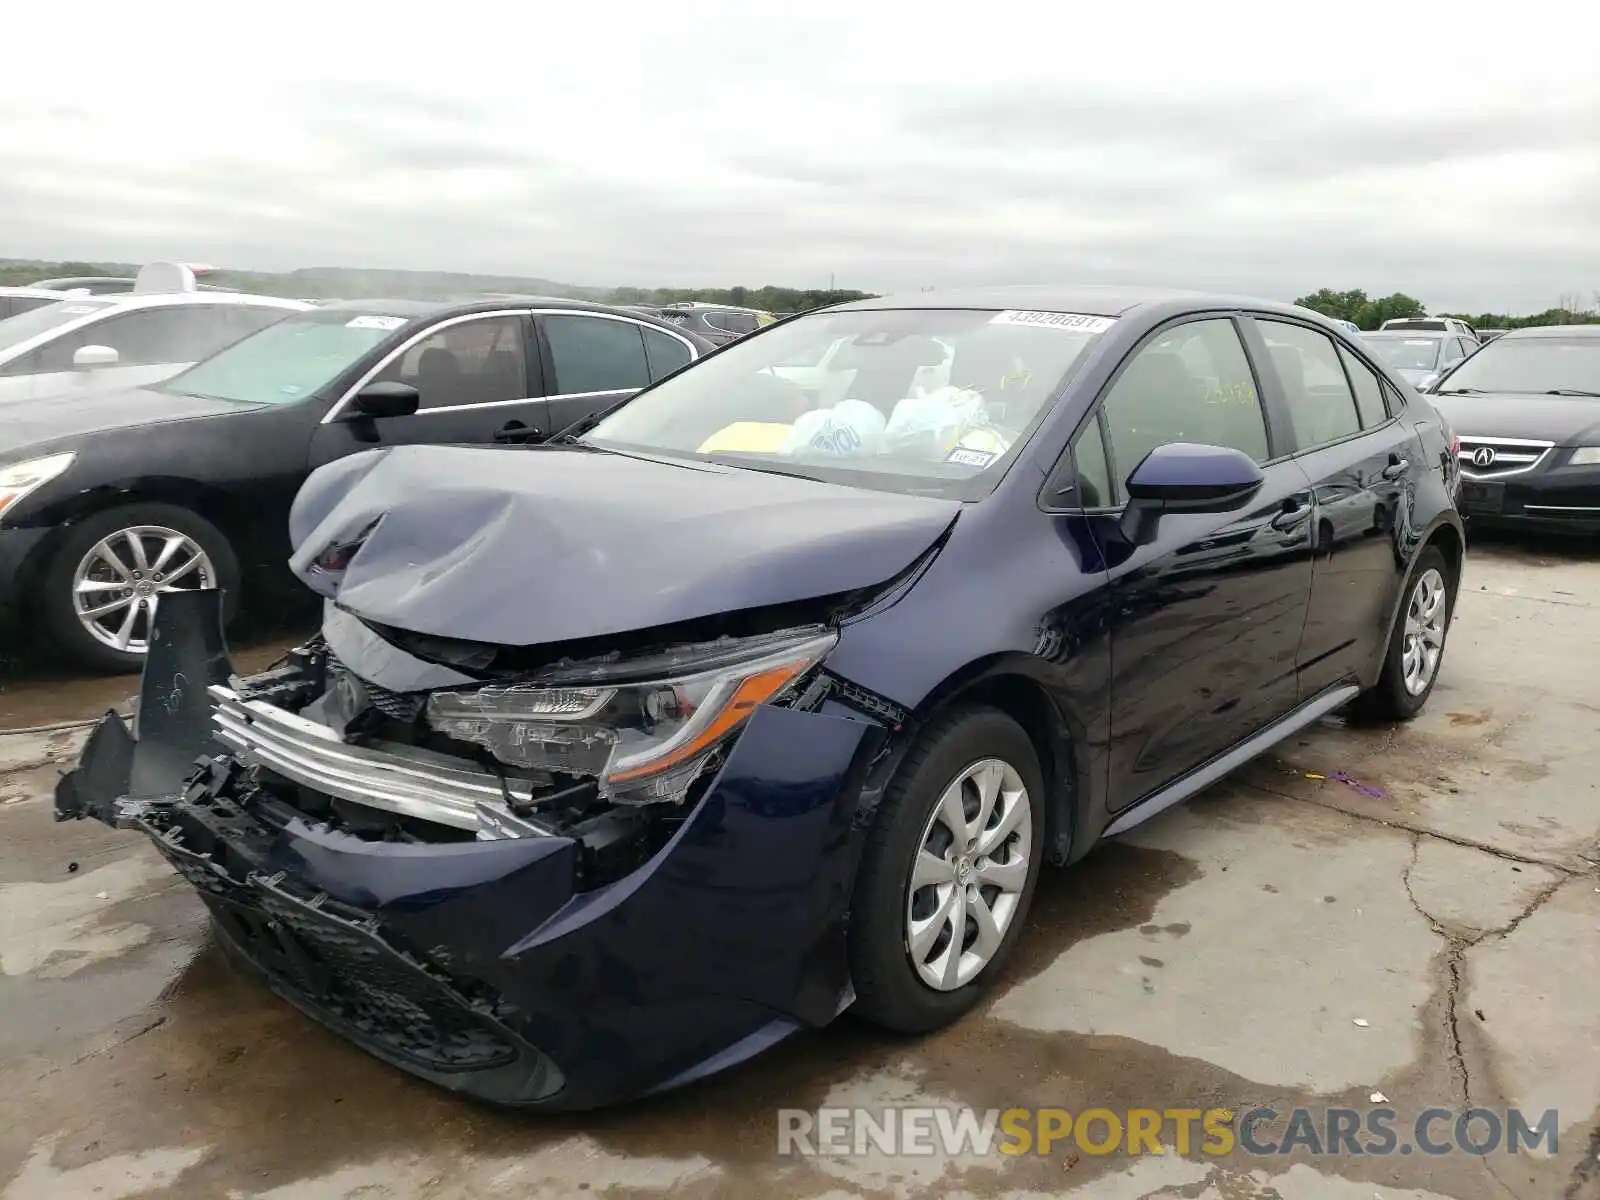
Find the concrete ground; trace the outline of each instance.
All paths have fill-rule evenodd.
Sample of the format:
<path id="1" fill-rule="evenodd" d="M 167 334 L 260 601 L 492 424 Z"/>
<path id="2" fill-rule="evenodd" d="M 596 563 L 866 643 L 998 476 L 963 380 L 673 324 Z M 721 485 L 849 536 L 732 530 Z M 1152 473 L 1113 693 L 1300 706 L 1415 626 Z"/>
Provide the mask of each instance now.
<path id="1" fill-rule="evenodd" d="M 1322 722 L 1197 799 L 1064 872 L 1046 873 L 1019 956 L 991 1001 L 956 1027 L 920 1041 L 890 1038 L 846 1020 L 718 1080 L 627 1110 L 555 1119 L 487 1111 L 413 1081 L 349 1047 L 231 971 L 211 943 L 196 900 L 138 839 L 86 823 L 53 827 L 46 793 L 78 734 L 0 737 L 0 1200 L 161 1196 L 255 1200 L 511 1197 L 957 1197 L 1238 1200 L 1600 1198 L 1600 678 L 1600 553 L 1556 547 L 1529 553 L 1502 546 L 1474 549 L 1440 684 L 1424 717 L 1400 729 Z M 1557 1153 L 1378 1157 L 1112 1155 L 778 1158 L 775 1109 L 833 1104 L 1200 1108 L 1371 1106 L 1377 1093 L 1408 1119 L 1427 1106 L 1559 1110 Z M 58 683 L 10 686 L 1 716 L 63 715 Z M 123 682 L 73 685 L 84 716 L 127 693 Z"/>

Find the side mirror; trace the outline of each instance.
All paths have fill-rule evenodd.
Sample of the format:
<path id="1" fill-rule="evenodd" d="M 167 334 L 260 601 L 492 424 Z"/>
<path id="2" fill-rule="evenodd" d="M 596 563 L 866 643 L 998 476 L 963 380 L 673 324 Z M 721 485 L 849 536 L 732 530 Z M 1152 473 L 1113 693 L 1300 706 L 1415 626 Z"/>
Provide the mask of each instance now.
<path id="1" fill-rule="evenodd" d="M 119 352 L 114 348 L 102 345 L 86 345 L 77 349 L 74 353 L 72 361 L 75 369 L 93 369 L 114 366 L 119 362 Z"/>
<path id="2" fill-rule="evenodd" d="M 355 395 L 343 413 L 347 419 L 368 418 L 385 418 L 411 415 L 417 412 L 420 404 L 420 393 L 414 386 L 396 381 L 379 381 L 368 384 Z"/>
<path id="3" fill-rule="evenodd" d="M 1127 481 L 1128 502 L 1121 525 L 1125 537 L 1136 546 L 1152 541 L 1161 515 L 1172 513 L 1228 513 L 1245 505 L 1260 489 L 1265 479 L 1258 465 L 1244 453 L 1233 448 L 1185 443 L 1171 443 L 1154 448 L 1133 471 Z"/>

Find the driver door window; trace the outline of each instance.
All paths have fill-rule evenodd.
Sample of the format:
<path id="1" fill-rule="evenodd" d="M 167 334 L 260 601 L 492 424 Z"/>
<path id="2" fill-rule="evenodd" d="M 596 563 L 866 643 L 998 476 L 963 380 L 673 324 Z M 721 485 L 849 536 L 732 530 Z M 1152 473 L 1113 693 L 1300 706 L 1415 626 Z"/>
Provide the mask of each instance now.
<path id="1" fill-rule="evenodd" d="M 419 411 L 469 405 L 503 403 L 528 398 L 529 392 L 524 320 L 517 316 L 498 316 L 448 325 L 420 340 L 391 362 L 375 377 L 375 381 L 406 383 L 418 389 Z"/>
<path id="2" fill-rule="evenodd" d="M 1270 457 L 1266 423 L 1249 361 L 1232 320 L 1221 318 L 1184 323 L 1162 332 L 1138 351 L 1113 382 L 1102 403 L 1111 469 L 1106 504 L 1125 503 L 1127 477 L 1152 450 L 1169 443 L 1184 442 L 1237 448 L 1260 464 Z M 1098 427 L 1093 423 L 1080 435 L 1078 451 L 1084 461 L 1093 462 L 1099 447 L 1084 444 L 1084 437 L 1099 438 Z"/>

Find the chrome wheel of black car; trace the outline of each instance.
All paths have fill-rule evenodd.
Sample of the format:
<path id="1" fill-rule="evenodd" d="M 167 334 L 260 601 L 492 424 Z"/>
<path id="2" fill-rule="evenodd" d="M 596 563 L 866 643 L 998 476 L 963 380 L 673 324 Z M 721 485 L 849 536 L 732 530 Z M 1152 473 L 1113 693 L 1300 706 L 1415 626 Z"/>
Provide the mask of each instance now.
<path id="1" fill-rule="evenodd" d="M 856 1013 L 883 1026 L 918 1033 L 945 1025 L 970 1008 L 999 974 L 1023 927 L 1042 858 L 1044 780 L 1030 737 L 1010 716 L 991 708 L 966 708 L 932 720 L 906 752 L 873 819 L 853 897 L 849 930 Z"/>
<path id="2" fill-rule="evenodd" d="M 161 595 L 189 589 L 218 588 L 224 592 L 224 614 L 231 616 L 237 604 L 240 568 L 227 538 L 213 525 L 195 512 L 164 503 L 137 503 L 91 515 L 70 528 L 43 575 L 39 606 L 43 621 L 58 646 L 80 662 L 102 670 L 122 671 L 139 670 L 147 650 L 154 617 Z"/>
<path id="3" fill-rule="evenodd" d="M 1420 695 L 1427 689 L 1435 675 L 1443 652 L 1447 607 L 1447 589 L 1439 569 L 1429 567 L 1418 579 L 1412 590 L 1405 619 L 1402 664 L 1404 685 L 1410 695 Z"/>
<path id="4" fill-rule="evenodd" d="M 943 792 L 925 826 L 907 890 L 906 943 L 914 967 L 924 983 L 938 991 L 949 991 L 971 982 L 991 961 L 1016 915 L 1029 874 L 1033 829 L 1028 789 L 1015 768 L 999 758 L 985 758 L 966 767 Z"/>
<path id="5" fill-rule="evenodd" d="M 88 636 L 118 652 L 146 653 L 159 595 L 182 589 L 216 587 L 216 568 L 198 541 L 175 529 L 157 525 L 139 525 L 117 531 L 99 540 L 81 559 L 73 575 L 73 599 L 76 615 Z"/>
<path id="6" fill-rule="evenodd" d="M 1376 683 L 1360 697 L 1357 707 L 1373 717 L 1406 720 L 1422 710 L 1438 679 L 1454 603 L 1457 584 L 1454 571 L 1439 546 L 1430 544 L 1418 556 L 1406 583 Z"/>

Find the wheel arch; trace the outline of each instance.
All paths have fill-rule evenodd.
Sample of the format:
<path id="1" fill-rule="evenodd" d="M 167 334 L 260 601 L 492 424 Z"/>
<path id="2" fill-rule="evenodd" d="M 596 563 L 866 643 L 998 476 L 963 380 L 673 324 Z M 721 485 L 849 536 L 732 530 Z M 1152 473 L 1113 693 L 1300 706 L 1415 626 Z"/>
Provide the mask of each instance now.
<path id="1" fill-rule="evenodd" d="M 1466 549 L 1464 536 L 1461 530 L 1448 521 L 1441 521 L 1429 533 L 1419 549 L 1419 553 L 1429 546 L 1436 546 L 1440 549 L 1451 569 L 1451 603 L 1454 604 L 1462 579 Z"/>
<path id="2" fill-rule="evenodd" d="M 82 522 L 114 509 L 144 503 L 167 504 L 193 512 L 217 528 L 228 541 L 235 557 L 243 569 L 248 519 L 222 490 L 176 476 L 150 476 L 130 482 L 87 489 L 53 506 L 34 523 L 49 523 L 50 529 L 18 573 L 28 596 L 28 611 L 36 620 L 40 614 L 40 587 L 71 531 Z"/>
<path id="3" fill-rule="evenodd" d="M 142 503 L 164 503 L 189 510 L 208 521 L 233 542 L 237 543 L 243 536 L 248 525 L 247 515 L 242 506 L 221 489 L 182 476 L 156 475 L 120 483 L 103 485 L 80 492 L 61 504 L 50 514 L 59 526 L 69 526 L 113 508 Z"/>
<path id="4" fill-rule="evenodd" d="M 1091 793 L 1087 769 L 1089 760 L 1087 732 L 1082 721 L 1064 709 L 1030 667 L 1035 660 L 998 656 L 974 663 L 944 680 L 915 708 L 910 737 L 901 738 L 902 745 L 909 744 L 916 732 L 940 715 L 952 709 L 966 706 L 995 708 L 1015 720 L 1027 734 L 1036 751 L 1046 787 L 1046 859 L 1059 865 L 1076 857 L 1078 833 L 1084 826 L 1083 809 Z"/>
<path id="5" fill-rule="evenodd" d="M 1367 669 L 1358 681 L 1363 689 L 1371 688 L 1378 680 L 1396 628 L 1402 617 L 1408 602 L 1415 564 L 1422 554 L 1431 547 L 1438 548 L 1451 569 L 1449 601 L 1452 621 L 1462 578 L 1466 549 L 1464 532 L 1456 522 L 1441 514 L 1418 540 L 1407 564 L 1395 604 L 1383 630 L 1383 635 Z"/>

